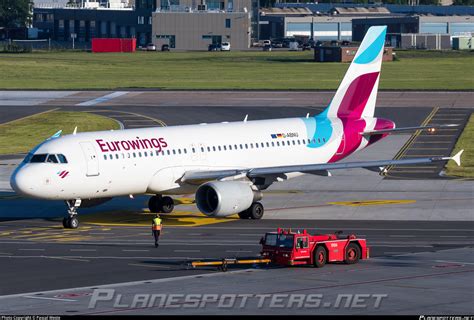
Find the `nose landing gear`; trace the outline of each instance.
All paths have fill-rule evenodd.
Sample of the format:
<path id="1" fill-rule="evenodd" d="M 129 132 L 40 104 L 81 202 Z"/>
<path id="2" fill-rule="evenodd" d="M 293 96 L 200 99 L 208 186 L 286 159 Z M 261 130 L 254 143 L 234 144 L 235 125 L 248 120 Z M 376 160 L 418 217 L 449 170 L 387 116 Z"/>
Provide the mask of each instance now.
<path id="1" fill-rule="evenodd" d="M 80 206 L 81 204 L 81 200 L 79 199 L 75 199 L 77 200 L 70 200 L 66 201 L 66 203 L 68 207 L 68 217 L 63 218 L 63 227 L 69 229 L 74 229 L 78 228 L 79 224 L 79 220 L 77 218 L 77 210 Z"/>

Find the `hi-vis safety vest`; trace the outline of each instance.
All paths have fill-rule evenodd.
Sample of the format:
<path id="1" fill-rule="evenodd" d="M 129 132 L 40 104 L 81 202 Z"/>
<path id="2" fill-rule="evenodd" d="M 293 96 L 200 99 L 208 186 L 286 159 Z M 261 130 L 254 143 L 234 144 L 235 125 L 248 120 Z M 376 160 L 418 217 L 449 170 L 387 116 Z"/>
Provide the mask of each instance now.
<path id="1" fill-rule="evenodd" d="M 152 230 L 161 230 L 162 226 L 162 220 L 159 218 L 155 218 L 153 219 Z"/>

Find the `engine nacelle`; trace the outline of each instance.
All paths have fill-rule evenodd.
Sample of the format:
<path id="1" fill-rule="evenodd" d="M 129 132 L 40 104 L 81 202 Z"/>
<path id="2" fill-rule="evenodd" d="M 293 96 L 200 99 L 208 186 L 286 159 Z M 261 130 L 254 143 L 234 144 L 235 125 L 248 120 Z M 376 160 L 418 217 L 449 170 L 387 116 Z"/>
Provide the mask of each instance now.
<path id="1" fill-rule="evenodd" d="M 249 208 L 253 202 L 260 200 L 262 197 L 261 192 L 252 190 L 251 186 L 248 183 L 236 181 L 214 181 L 203 184 L 197 189 L 195 198 L 198 209 L 205 215 L 215 217 L 223 217 L 235 214 L 243 211 Z"/>

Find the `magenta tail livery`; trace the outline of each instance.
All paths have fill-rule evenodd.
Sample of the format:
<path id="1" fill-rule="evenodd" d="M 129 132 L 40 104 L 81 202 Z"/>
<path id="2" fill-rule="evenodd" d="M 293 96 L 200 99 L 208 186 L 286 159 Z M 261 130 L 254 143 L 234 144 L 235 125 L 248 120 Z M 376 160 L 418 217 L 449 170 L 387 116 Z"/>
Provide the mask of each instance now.
<path id="1" fill-rule="evenodd" d="M 74 228 L 78 227 L 77 210 L 80 206 L 98 204 L 114 197 L 144 194 L 150 194 L 149 208 L 153 212 L 172 212 L 173 201 L 168 195 L 195 193 L 197 206 L 204 215 L 222 217 L 238 213 L 242 219 L 259 219 L 263 216 L 262 191 L 277 181 L 282 181 L 306 173 L 330 176 L 330 170 L 350 168 L 364 168 L 371 169 L 400 164 L 423 164 L 454 159 L 459 164 L 460 153 L 453 157 L 438 157 L 339 163 L 338 161 L 393 133 L 433 127 L 395 128 L 395 124 L 390 120 L 374 118 L 374 114 L 385 41 L 386 26 L 370 27 L 334 98 L 325 111 L 314 117 L 239 122 L 80 133 L 62 136 L 58 133 L 32 150 L 11 177 L 11 186 L 17 193 L 36 198 L 67 201 L 69 218 L 64 219 L 64 226 Z"/>

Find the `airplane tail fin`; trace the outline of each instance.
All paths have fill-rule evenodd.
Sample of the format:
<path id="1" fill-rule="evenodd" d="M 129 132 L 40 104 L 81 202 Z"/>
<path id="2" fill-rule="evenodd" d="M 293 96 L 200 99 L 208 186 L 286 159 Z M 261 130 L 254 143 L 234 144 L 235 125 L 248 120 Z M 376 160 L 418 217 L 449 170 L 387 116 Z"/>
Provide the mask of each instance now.
<path id="1" fill-rule="evenodd" d="M 325 112 L 328 117 L 348 117 L 352 118 L 373 117 L 375 106 L 381 68 L 381 64 L 384 50 L 385 39 L 387 26 L 374 26 L 369 28 L 352 62 L 331 102 Z"/>

